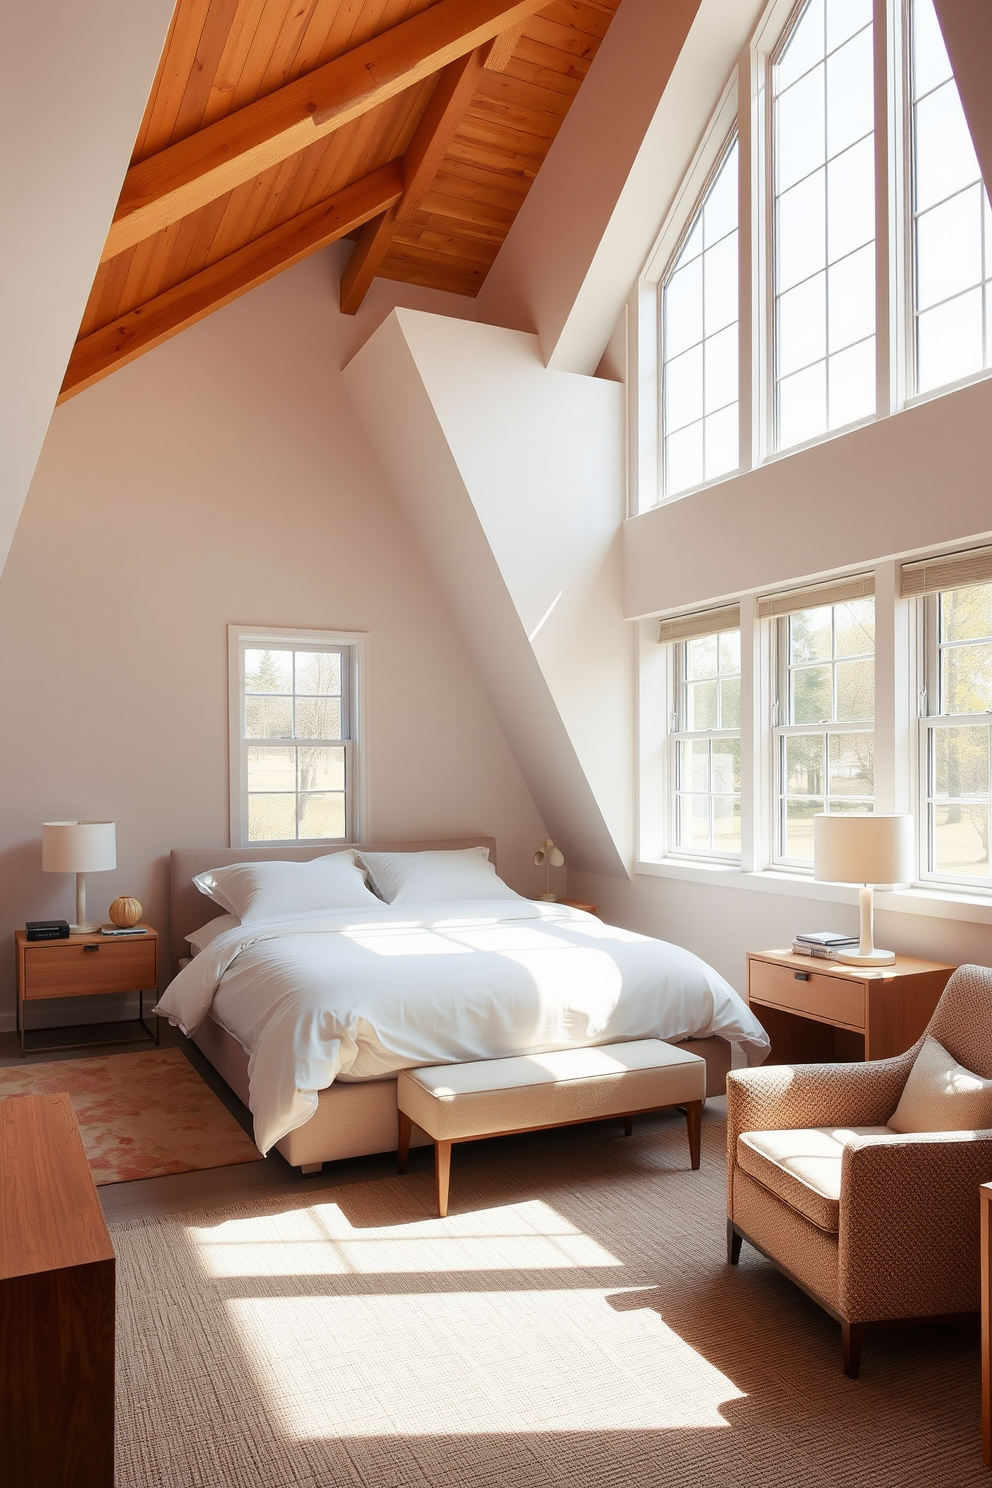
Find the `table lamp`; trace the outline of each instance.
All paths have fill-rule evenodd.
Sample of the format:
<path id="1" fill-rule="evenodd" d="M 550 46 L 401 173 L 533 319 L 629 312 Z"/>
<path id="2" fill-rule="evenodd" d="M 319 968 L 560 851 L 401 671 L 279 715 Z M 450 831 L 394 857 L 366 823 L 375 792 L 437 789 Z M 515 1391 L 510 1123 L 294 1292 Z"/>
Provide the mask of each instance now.
<path id="1" fill-rule="evenodd" d="M 116 846 L 115 823 L 102 821 L 43 822 L 42 867 L 44 871 L 76 874 L 76 923 L 69 926 L 73 933 L 95 933 L 101 926 L 86 922 L 86 900 L 85 875 L 89 872 L 110 870 L 116 867 Z"/>
<path id="2" fill-rule="evenodd" d="M 554 844 L 552 840 L 546 839 L 534 854 L 533 859 L 535 866 L 545 866 L 546 872 L 546 883 L 545 892 L 540 896 L 543 901 L 556 902 L 556 896 L 550 890 L 550 871 L 552 867 L 562 867 L 565 862 L 564 854 Z"/>
<path id="3" fill-rule="evenodd" d="M 888 965 L 895 961 L 895 952 L 875 948 L 873 937 L 873 885 L 911 882 L 915 875 L 913 831 L 913 818 L 908 815 L 858 814 L 816 814 L 814 818 L 814 878 L 820 881 L 860 884 L 860 944 L 857 952 L 839 954 L 836 959 L 845 964 L 864 966 Z"/>

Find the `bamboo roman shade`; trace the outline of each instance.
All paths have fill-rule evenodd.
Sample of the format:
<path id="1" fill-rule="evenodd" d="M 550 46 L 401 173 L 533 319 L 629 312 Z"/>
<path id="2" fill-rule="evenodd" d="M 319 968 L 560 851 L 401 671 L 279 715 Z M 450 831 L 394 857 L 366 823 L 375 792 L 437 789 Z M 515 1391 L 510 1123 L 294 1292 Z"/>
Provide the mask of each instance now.
<path id="1" fill-rule="evenodd" d="M 874 572 L 859 575 L 843 577 L 760 597 L 758 601 L 758 615 L 761 619 L 785 615 L 801 610 L 845 602 L 873 596 L 875 591 Z"/>
<path id="2" fill-rule="evenodd" d="M 919 596 L 947 589 L 992 582 L 992 545 L 976 549 L 902 564 L 900 592 L 903 597 Z"/>
<path id="3" fill-rule="evenodd" d="M 668 643 L 690 640 L 740 627 L 740 609 L 739 602 L 673 617 L 660 621 L 659 642 Z"/>

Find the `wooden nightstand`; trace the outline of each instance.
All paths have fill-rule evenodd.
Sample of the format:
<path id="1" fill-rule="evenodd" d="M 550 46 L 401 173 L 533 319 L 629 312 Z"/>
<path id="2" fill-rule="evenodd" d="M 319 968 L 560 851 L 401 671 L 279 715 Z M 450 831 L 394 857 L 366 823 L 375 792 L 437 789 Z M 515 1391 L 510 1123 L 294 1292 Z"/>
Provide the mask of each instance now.
<path id="1" fill-rule="evenodd" d="M 557 901 L 557 902 L 589 913 L 598 917 L 598 906 L 588 902 L 565 898 Z"/>
<path id="2" fill-rule="evenodd" d="M 159 1043 L 158 1020 L 154 1030 L 144 1021 L 143 992 L 158 989 L 158 933 L 146 926 L 144 935 L 115 937 L 92 934 L 74 934 L 67 939 L 29 942 L 23 929 L 16 932 L 17 1001 L 17 1026 L 22 1057 L 25 1053 L 25 1004 L 34 1001 L 130 992 L 139 992 L 139 1023 L 144 1033 L 139 1032 L 127 1038 L 98 1041 L 102 1043 L 126 1043 L 144 1041 L 145 1036 Z M 45 1050 L 87 1047 L 85 1042 L 58 1046 L 46 1045 Z"/>
<path id="3" fill-rule="evenodd" d="M 926 1027 L 954 966 L 899 956 L 891 966 L 870 969 L 774 950 L 747 954 L 747 999 L 773 1041 L 768 1063 L 844 1061 L 887 1058 L 902 1053 L 913 1044 Z"/>

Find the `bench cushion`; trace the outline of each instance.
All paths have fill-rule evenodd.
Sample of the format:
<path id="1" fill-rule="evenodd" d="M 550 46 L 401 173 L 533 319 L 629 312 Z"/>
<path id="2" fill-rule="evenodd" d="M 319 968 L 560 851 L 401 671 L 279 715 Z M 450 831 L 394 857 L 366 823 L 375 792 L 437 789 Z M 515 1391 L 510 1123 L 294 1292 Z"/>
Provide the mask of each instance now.
<path id="1" fill-rule="evenodd" d="M 702 1058 L 659 1040 L 650 1039 L 596 1047 L 401 1071 L 397 1081 L 398 1108 L 437 1141 L 455 1140 L 623 1114 L 705 1098 L 706 1064 Z"/>

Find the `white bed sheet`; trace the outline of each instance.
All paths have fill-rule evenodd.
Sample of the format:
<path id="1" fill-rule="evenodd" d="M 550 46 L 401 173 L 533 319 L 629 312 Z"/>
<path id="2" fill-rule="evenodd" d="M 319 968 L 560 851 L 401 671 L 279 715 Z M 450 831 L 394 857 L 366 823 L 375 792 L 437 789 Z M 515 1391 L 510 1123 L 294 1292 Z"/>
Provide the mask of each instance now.
<path id="1" fill-rule="evenodd" d="M 684 948 L 605 924 L 589 914 L 560 904 L 500 900 L 318 912 L 238 926 L 218 937 L 179 972 L 154 1010 L 192 1035 L 208 1012 L 247 1049 L 255 1140 L 263 1153 L 316 1111 L 318 1091 L 338 1080 L 380 1079 L 406 1067 L 539 1052 L 647 1037 L 669 1040 L 720 1035 L 741 1048 L 749 1064 L 759 1064 L 769 1051 L 769 1038 L 740 997 L 716 971 Z"/>

